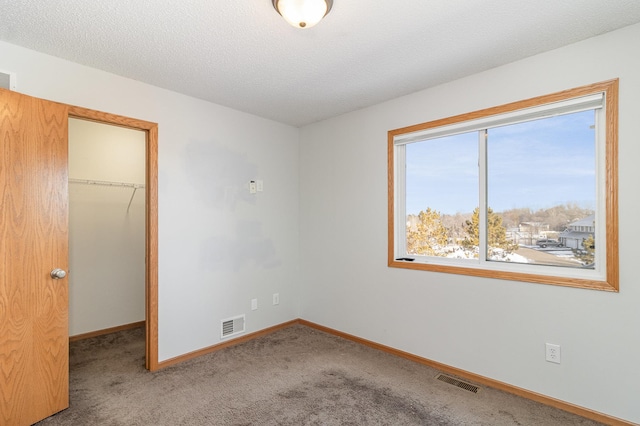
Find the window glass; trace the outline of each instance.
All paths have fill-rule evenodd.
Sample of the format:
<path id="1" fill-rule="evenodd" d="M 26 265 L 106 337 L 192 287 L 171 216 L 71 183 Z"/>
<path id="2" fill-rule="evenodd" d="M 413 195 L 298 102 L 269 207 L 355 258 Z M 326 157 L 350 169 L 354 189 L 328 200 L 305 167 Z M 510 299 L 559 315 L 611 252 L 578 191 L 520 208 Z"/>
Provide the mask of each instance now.
<path id="1" fill-rule="evenodd" d="M 464 223 L 468 215 L 478 204 L 478 139 L 477 132 L 448 136 L 409 144 L 406 148 L 406 232 L 407 254 L 464 258 L 469 257 L 460 248 L 461 242 L 465 238 Z"/>
<path id="2" fill-rule="evenodd" d="M 594 267 L 594 252 L 586 253 L 581 241 L 594 237 L 593 233 L 585 232 L 584 227 L 576 224 L 594 217 L 596 204 L 595 110 L 589 110 L 510 125 L 487 129 L 487 197 L 489 209 L 487 259 L 499 261 L 570 267 Z"/>

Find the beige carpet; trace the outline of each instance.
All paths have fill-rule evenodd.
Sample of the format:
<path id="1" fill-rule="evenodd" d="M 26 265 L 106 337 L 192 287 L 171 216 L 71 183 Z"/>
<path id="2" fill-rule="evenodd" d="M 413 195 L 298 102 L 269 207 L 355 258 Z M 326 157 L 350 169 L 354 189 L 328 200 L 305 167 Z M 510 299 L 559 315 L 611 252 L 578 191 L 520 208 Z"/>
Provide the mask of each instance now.
<path id="1" fill-rule="evenodd" d="M 131 330 L 72 343 L 70 349 L 70 408 L 39 423 L 39 425 L 322 425 L 594 425 L 598 423 L 518 397 L 485 387 L 474 393 L 435 379 L 439 371 L 303 326 L 296 325 L 246 343 L 222 350 L 154 373 L 144 370 L 144 329 Z"/>

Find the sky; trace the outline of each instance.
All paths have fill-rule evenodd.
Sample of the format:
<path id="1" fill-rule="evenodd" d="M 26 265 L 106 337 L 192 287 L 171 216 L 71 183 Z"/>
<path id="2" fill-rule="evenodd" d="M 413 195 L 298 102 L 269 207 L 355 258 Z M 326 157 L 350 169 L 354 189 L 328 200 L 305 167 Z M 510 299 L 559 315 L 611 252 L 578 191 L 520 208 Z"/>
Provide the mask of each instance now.
<path id="1" fill-rule="evenodd" d="M 489 129 L 487 146 L 488 168 L 488 193 L 489 207 L 498 212 L 515 208 L 530 208 L 534 210 L 572 202 L 584 208 L 594 208 L 596 192 L 594 111 L 591 110 Z M 415 214 L 430 207 L 443 214 L 470 213 L 478 205 L 479 191 L 478 160 L 478 132 L 467 133 L 408 144 L 406 148 L 406 192 L 407 214 Z"/>

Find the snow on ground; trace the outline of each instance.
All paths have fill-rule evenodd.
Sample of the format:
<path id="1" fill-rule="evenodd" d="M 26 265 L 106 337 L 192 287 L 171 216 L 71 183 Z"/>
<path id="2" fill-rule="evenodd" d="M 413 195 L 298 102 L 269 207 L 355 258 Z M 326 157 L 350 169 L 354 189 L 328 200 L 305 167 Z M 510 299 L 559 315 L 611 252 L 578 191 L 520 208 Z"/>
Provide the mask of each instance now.
<path id="1" fill-rule="evenodd" d="M 504 260 L 508 262 L 521 263 L 529 263 L 529 260 L 525 257 L 522 256 L 515 253 L 510 253 L 504 258 L 506 259 L 493 259 L 492 257 L 492 260 Z"/>
<path id="2" fill-rule="evenodd" d="M 439 250 L 437 255 L 453 259 L 478 259 L 478 248 L 471 249 L 467 249 L 460 246 L 447 246 Z M 502 249 L 492 249 L 489 255 L 489 260 L 514 263 L 539 263 L 528 258 L 516 252 L 507 252 Z M 580 260 L 575 258 L 573 252 L 567 249 L 561 250 L 541 250 L 535 245 L 530 248 L 554 256 L 565 261 L 574 262 L 578 264 L 583 264 Z"/>
<path id="3" fill-rule="evenodd" d="M 489 257 L 491 260 L 507 262 L 522 263 L 529 263 L 528 259 L 515 253 L 508 253 L 501 249 L 493 249 Z M 451 248 L 451 247 L 448 248 L 447 253 L 445 257 L 457 259 L 473 259 L 478 257 L 477 247 L 474 251 L 458 246 Z"/>
<path id="4" fill-rule="evenodd" d="M 456 247 L 453 251 L 446 255 L 445 257 L 449 258 L 462 259 L 470 259 L 477 258 L 477 254 L 475 252 L 468 250 L 464 249 L 461 247 Z"/>

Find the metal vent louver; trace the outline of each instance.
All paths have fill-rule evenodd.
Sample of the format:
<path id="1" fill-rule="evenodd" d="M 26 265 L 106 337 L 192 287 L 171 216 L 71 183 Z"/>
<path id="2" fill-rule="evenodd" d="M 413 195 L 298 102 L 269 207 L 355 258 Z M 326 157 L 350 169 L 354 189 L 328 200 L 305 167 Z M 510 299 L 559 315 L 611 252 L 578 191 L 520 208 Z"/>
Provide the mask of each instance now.
<path id="1" fill-rule="evenodd" d="M 449 376 L 443 374 L 439 374 L 436 378 L 437 379 L 444 382 L 474 393 L 477 393 L 479 389 L 477 386 L 461 381 Z"/>
<path id="2" fill-rule="evenodd" d="M 221 338 L 224 338 L 241 333 L 245 331 L 245 315 L 241 315 L 236 317 L 221 320 Z"/>

